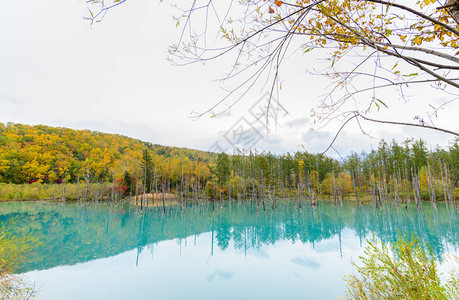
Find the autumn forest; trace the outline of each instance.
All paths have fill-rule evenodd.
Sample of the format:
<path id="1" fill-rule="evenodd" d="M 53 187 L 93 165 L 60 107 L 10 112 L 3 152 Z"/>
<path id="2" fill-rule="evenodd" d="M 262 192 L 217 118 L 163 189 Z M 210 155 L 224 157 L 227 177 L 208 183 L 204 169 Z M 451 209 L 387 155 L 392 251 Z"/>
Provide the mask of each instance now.
<path id="1" fill-rule="evenodd" d="M 232 200 L 253 199 L 262 201 L 265 209 L 265 201 L 284 198 L 310 199 L 311 203 L 324 199 L 340 202 L 344 201 L 371 202 L 379 206 L 388 201 L 399 204 L 412 202 L 421 208 L 421 201 L 426 200 L 435 203 L 439 201 L 455 202 L 458 198 L 459 164 L 459 143 L 457 139 L 446 148 L 429 149 L 423 140 L 407 140 L 403 143 L 380 141 L 378 148 L 368 152 L 353 152 L 345 158 L 338 160 L 322 154 L 315 154 L 304 151 L 282 154 L 252 151 L 236 151 L 230 155 L 213 153 L 189 149 L 156 145 L 119 135 L 38 125 L 0 124 L 0 200 L 16 200 L 51 199 L 60 201 L 77 200 L 118 200 L 131 198 L 148 206 L 148 195 L 154 195 L 183 200 L 202 199 L 215 200 L 228 199 Z"/>

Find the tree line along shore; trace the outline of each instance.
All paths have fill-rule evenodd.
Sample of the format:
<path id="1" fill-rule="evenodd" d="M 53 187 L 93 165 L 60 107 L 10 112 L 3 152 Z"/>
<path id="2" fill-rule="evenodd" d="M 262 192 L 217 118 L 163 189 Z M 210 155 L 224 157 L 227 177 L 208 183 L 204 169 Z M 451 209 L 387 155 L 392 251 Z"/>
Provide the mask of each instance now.
<path id="1" fill-rule="evenodd" d="M 0 124 L 0 201 L 17 200 L 94 201 L 131 199 L 142 206 L 158 201 L 182 203 L 186 200 L 237 200 L 250 199 L 264 203 L 283 198 L 306 199 L 313 205 L 319 200 L 329 199 L 337 203 L 344 201 L 369 202 L 379 205 L 386 203 L 403 204 L 413 202 L 420 208 L 422 201 L 455 203 L 459 197 L 459 139 L 454 140 L 445 148 L 429 149 L 423 140 L 407 140 L 402 143 L 381 141 L 377 148 L 367 152 L 354 152 L 340 160 L 321 154 L 316 154 L 300 151 L 283 154 L 275 154 L 263 151 L 236 151 L 230 155 L 223 153 L 214 153 L 184 148 L 161 146 L 118 135 L 82 130 L 77 130 L 39 125 L 35 126 L 9 123 Z"/>

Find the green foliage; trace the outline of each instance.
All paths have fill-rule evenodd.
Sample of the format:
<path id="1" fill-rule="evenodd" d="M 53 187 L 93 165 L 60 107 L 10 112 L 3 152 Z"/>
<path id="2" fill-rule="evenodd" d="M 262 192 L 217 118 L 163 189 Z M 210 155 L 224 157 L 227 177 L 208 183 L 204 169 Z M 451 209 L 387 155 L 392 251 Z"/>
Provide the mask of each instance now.
<path id="1" fill-rule="evenodd" d="M 129 195 L 132 191 L 132 186 L 133 182 L 132 177 L 128 171 L 125 171 L 123 177 L 123 183 L 126 188 L 127 189 L 123 192 L 127 195 Z"/>
<path id="2" fill-rule="evenodd" d="M 208 181 L 207 180 L 205 187 L 205 197 L 208 199 L 213 200 L 214 196 L 214 186 L 212 182 Z"/>
<path id="3" fill-rule="evenodd" d="M 422 245 L 419 239 L 414 235 L 409 239 L 399 235 L 397 242 L 390 244 L 380 242 L 374 237 L 374 242 L 369 241 L 365 249 L 365 256 L 360 257 L 362 266 L 352 263 L 357 271 L 358 275 L 348 275 L 344 278 L 347 284 L 348 299 L 376 299 L 380 300 L 399 299 L 413 300 L 426 299 L 459 299 L 459 278 L 457 274 L 453 273 L 446 283 L 442 283 L 437 267 L 437 260 L 430 249 L 426 245 Z"/>
<path id="4" fill-rule="evenodd" d="M 154 165 L 151 155 L 147 149 L 144 149 L 142 153 L 142 162 L 141 160 L 142 171 L 143 177 L 145 182 L 150 183 L 152 182 L 153 173 Z M 147 184 L 145 187 L 147 193 L 148 191 L 149 194 L 151 185 Z"/>
<path id="5" fill-rule="evenodd" d="M 216 156 L 212 153 L 184 148 L 168 147 L 156 145 L 120 135 L 108 134 L 86 130 L 77 130 L 39 125 L 35 126 L 9 123 L 0 125 L 0 182 L 18 184 L 38 182 L 43 183 L 54 183 L 60 180 L 67 182 L 77 182 L 79 178 L 91 181 L 105 182 L 123 178 L 125 170 L 134 176 L 141 178 L 142 172 L 141 160 L 149 159 L 149 164 L 153 165 L 159 162 L 164 165 L 168 161 L 183 157 L 187 157 L 195 161 L 212 162 Z"/>
<path id="6" fill-rule="evenodd" d="M 99 198 L 112 199 L 110 191 L 123 192 L 115 195 L 117 199 L 137 191 L 149 193 L 161 191 L 165 188 L 189 197 L 194 193 L 196 197 L 221 195 L 225 199 L 231 187 L 232 194 L 239 199 L 266 196 L 267 191 L 273 197 L 296 197 L 302 195 L 334 194 L 342 197 L 371 196 L 375 198 L 376 193 L 385 200 L 392 198 L 406 202 L 416 196 L 424 200 L 446 200 L 452 203 L 457 197 L 453 190 L 459 185 L 459 148 L 457 139 L 448 149 L 427 150 L 426 143 L 421 140 L 408 140 L 403 143 L 381 141 L 378 147 L 369 153 L 353 153 L 346 158 L 343 163 L 322 154 L 315 154 L 304 151 L 281 155 L 263 151 L 236 152 L 232 155 L 212 153 L 182 148 L 164 147 L 118 135 L 72 129 L 0 123 L 0 201 L 17 200 L 57 199 L 65 195 L 65 199 L 73 200 L 77 198 L 77 182 L 80 183 L 78 196 L 85 192 L 85 199 L 91 199 L 94 193 Z M 206 188 L 206 183 L 214 177 L 213 189 Z M 103 185 L 92 189 L 95 182 Z M 231 178 L 239 178 L 237 183 Z M 61 182 L 65 185 L 54 185 Z"/>
<path id="7" fill-rule="evenodd" d="M 238 176 L 237 176 L 230 178 L 229 182 L 230 188 L 231 186 L 232 197 L 236 199 L 240 199 L 242 194 L 244 190 L 244 183 L 242 178 Z"/>
<path id="8" fill-rule="evenodd" d="M 221 183 L 225 183 L 228 181 L 231 169 L 230 168 L 230 159 L 228 155 L 223 152 L 218 155 L 217 160 L 216 175 L 218 176 L 219 180 Z"/>
<path id="9" fill-rule="evenodd" d="M 18 267 L 24 259 L 25 255 L 30 251 L 37 246 L 36 241 L 29 236 L 19 238 L 12 234 L 12 229 L 15 224 L 15 220 L 12 219 L 7 223 L 0 225 L 0 299 L 29 299 L 34 296 L 34 290 L 32 286 L 17 275 L 12 274 Z"/>

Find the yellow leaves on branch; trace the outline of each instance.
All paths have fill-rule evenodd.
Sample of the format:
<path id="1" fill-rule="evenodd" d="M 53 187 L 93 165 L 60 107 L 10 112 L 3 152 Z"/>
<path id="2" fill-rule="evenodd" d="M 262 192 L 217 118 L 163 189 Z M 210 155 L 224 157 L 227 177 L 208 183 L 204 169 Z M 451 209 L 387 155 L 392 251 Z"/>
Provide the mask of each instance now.
<path id="1" fill-rule="evenodd" d="M 274 4 L 278 7 L 279 7 L 284 3 L 281 1 L 274 1 Z M 271 14 L 275 12 L 275 10 L 270 6 L 269 5 L 268 12 L 269 13 Z"/>
<path id="2" fill-rule="evenodd" d="M 412 45 L 421 45 L 423 41 L 423 38 L 420 36 L 416 36 L 412 41 Z"/>
<path id="3" fill-rule="evenodd" d="M 363 40 L 381 42 L 386 37 L 396 36 L 403 42 L 410 41 L 412 45 L 420 46 L 424 43 L 438 41 L 442 46 L 456 48 L 458 43 L 457 39 L 450 30 L 438 24 L 434 24 L 430 21 L 422 18 L 415 20 L 406 19 L 402 12 L 396 8 L 387 7 L 385 12 L 381 13 L 376 4 L 369 1 L 353 0 L 343 1 L 336 0 L 318 4 L 314 13 L 310 13 L 295 30 L 299 33 L 309 36 L 311 42 L 320 47 L 324 45 L 324 37 L 327 43 L 337 43 L 338 49 L 343 50 L 353 45 L 366 46 Z M 435 10 L 438 1 L 432 0 L 421 0 L 416 3 L 420 8 L 432 5 L 433 9 L 433 18 L 445 24 L 452 24 L 451 16 L 444 10 Z M 307 6 L 311 1 L 307 0 L 296 0 L 296 6 Z M 278 7 L 285 3 L 281 1 L 273 1 Z M 295 20 L 296 16 L 286 22 L 292 24 Z M 393 9 L 393 14 L 387 11 Z M 407 28 L 412 32 L 409 34 Z"/>
<path id="4" fill-rule="evenodd" d="M 410 13 L 398 7 L 378 4 L 372 1 L 352 0 L 329 0 L 313 5 L 313 9 L 305 11 L 299 9 L 317 2 L 310 0 L 297 0 L 289 2 L 269 0 L 265 0 L 267 12 L 276 16 L 266 19 L 264 25 L 273 23 L 282 18 L 278 28 L 279 32 L 285 31 L 287 23 L 294 34 L 301 35 L 306 39 L 304 49 L 323 48 L 334 49 L 332 55 L 334 61 L 338 61 L 351 47 L 361 47 L 364 51 L 369 43 L 381 43 L 380 49 L 388 49 L 387 39 L 394 43 L 422 47 L 442 46 L 452 48 L 456 53 L 459 42 L 453 32 L 446 27 L 427 18 L 412 18 Z M 402 0 L 395 0 L 398 4 L 408 6 L 419 11 L 444 24 L 459 28 L 446 10 L 436 10 L 438 4 L 436 0 L 419 0 L 411 5 L 407 4 Z M 263 15 L 261 8 L 257 13 Z"/>

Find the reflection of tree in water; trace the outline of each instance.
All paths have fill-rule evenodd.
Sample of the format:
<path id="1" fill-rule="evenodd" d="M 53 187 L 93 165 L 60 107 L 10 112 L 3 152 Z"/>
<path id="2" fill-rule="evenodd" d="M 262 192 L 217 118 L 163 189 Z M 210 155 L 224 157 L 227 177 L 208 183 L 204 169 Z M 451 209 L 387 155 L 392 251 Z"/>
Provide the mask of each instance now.
<path id="1" fill-rule="evenodd" d="M 429 242 L 435 255 L 440 256 L 447 251 L 451 251 L 459 246 L 457 211 L 442 205 L 436 211 L 427 203 L 421 212 L 410 208 L 383 207 L 379 209 L 369 206 L 356 207 L 352 204 L 340 206 L 325 203 L 314 207 L 303 205 L 301 209 L 288 203 L 279 203 L 276 211 L 259 209 L 257 214 L 255 204 L 243 204 L 235 202 L 230 208 L 227 204 L 217 205 L 212 213 L 212 205 L 191 205 L 181 211 L 178 206 L 168 209 L 165 217 L 161 209 L 147 209 L 142 212 L 128 205 L 93 204 L 87 205 L 74 204 L 58 205 L 31 203 L 10 203 L 3 206 L 0 215 L 0 222 L 13 218 L 20 218 L 15 229 L 18 235 L 33 234 L 42 244 L 30 258 L 23 271 L 48 268 L 64 264 L 73 264 L 110 256 L 137 248 L 139 254 L 145 246 L 166 240 L 177 239 L 177 244 L 182 247 L 181 240 L 212 231 L 212 247 L 218 247 L 222 250 L 232 247 L 243 250 L 274 244 L 280 241 L 310 243 L 314 246 L 318 242 L 338 237 L 341 249 L 341 237 L 343 230 L 352 230 L 360 240 L 362 246 L 366 238 L 371 238 L 373 231 L 379 239 L 388 242 L 396 240 L 398 234 L 406 232 L 410 234 L 414 231 L 425 241 Z"/>
<path id="2" fill-rule="evenodd" d="M 270 212 L 256 214 L 253 207 L 242 209 L 248 212 L 244 219 L 233 218 L 233 222 L 228 222 L 227 210 L 218 211 L 217 214 L 222 214 L 226 217 L 216 217 L 215 230 L 217 243 L 223 250 L 227 248 L 229 241 L 232 240 L 235 248 L 258 248 L 263 245 L 273 244 L 278 241 L 285 240 L 312 244 L 338 236 L 341 242 L 341 232 L 346 228 L 352 229 L 361 241 L 361 246 L 374 232 L 377 237 L 386 242 L 391 242 L 396 240 L 399 233 L 410 234 L 415 231 L 424 241 L 429 242 L 435 255 L 439 256 L 449 250 L 444 246 L 456 248 L 459 246 L 459 239 L 455 233 L 459 224 L 456 211 L 442 206 L 437 210 L 431 209 L 430 204 L 426 204 L 423 211 L 419 212 L 415 209 L 398 209 L 394 207 L 387 207 L 376 209 L 370 206 L 358 208 L 352 205 L 346 205 L 339 207 L 326 204 L 318 207 L 307 208 L 301 211 L 290 206 L 285 207 L 277 212 Z"/>
<path id="3" fill-rule="evenodd" d="M 228 219 L 228 215 L 222 214 L 218 214 L 218 218 L 217 216 L 219 227 L 215 228 L 216 234 L 217 245 L 223 250 L 227 249 L 229 245 L 231 238 L 231 224 Z"/>

